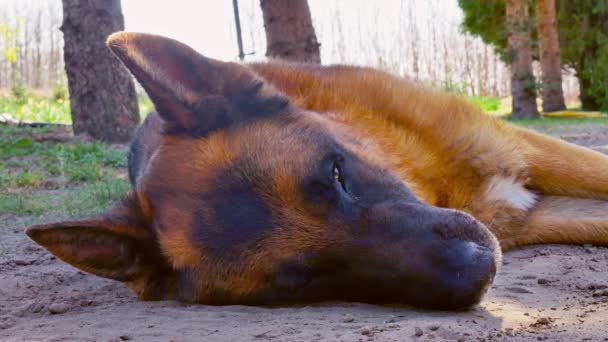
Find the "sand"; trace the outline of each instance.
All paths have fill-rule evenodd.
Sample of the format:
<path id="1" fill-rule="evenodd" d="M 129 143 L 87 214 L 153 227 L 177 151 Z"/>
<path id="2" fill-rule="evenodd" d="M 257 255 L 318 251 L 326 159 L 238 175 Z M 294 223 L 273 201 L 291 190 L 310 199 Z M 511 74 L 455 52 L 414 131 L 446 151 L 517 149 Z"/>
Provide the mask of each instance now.
<path id="1" fill-rule="evenodd" d="M 173 301 L 145 302 L 139 300 L 120 283 L 83 273 L 58 260 L 28 239 L 23 232 L 25 226 L 41 218 L 17 217 L 0 213 L 0 341 L 316 341 L 603 341 L 608 341 L 608 248 L 589 246 L 532 246 L 506 253 L 504 263 L 490 292 L 479 306 L 463 312 L 424 311 L 402 306 L 380 306 L 357 303 L 322 303 L 313 305 L 275 308 L 237 306 L 219 306 L 189 305 Z M 563 126 L 537 129 L 573 142 L 589 146 L 603 152 L 608 151 L 608 126 Z M 50 216 L 41 219 L 47 221 L 58 219 Z"/>

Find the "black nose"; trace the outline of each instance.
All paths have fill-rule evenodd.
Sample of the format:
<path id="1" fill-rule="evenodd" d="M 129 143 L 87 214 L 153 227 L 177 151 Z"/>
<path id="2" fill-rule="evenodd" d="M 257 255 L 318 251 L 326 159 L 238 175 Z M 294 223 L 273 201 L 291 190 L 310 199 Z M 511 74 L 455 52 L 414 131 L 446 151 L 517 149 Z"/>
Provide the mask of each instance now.
<path id="1" fill-rule="evenodd" d="M 496 274 L 496 262 L 494 252 L 488 248 L 471 241 L 449 241 L 446 249 L 439 251 L 433 259 L 433 267 L 435 271 L 427 288 L 422 292 L 427 295 L 419 295 L 416 304 L 424 308 L 447 310 L 455 310 L 467 308 L 478 303 L 490 287 Z"/>
<path id="2" fill-rule="evenodd" d="M 473 242 L 466 242 L 460 257 L 462 262 L 449 265 L 443 271 L 443 278 L 447 287 L 448 293 L 448 297 L 444 299 L 447 307 L 453 309 L 464 308 L 478 303 L 482 297 L 487 291 L 492 283 L 496 273 L 496 262 L 493 251 L 485 247 L 479 245 Z"/>

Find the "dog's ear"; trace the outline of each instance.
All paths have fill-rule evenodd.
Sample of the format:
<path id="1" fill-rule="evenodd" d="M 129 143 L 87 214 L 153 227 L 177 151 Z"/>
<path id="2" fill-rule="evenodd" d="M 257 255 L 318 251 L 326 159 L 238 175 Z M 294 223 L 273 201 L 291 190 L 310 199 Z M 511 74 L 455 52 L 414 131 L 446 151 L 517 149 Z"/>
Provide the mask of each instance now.
<path id="1" fill-rule="evenodd" d="M 84 271 L 100 276 L 121 281 L 132 281 L 150 271 L 155 267 L 160 267 L 163 263 L 162 254 L 153 234 L 147 229 L 145 221 L 137 204 L 133 192 L 104 215 L 98 218 L 62 222 L 32 226 L 26 229 L 26 234 L 33 240 L 44 247 L 60 259 Z"/>
<path id="2" fill-rule="evenodd" d="M 165 132 L 198 136 L 203 135 L 210 131 L 223 128 L 237 121 L 251 117 L 272 115 L 285 109 L 289 102 L 285 97 L 244 66 L 234 63 L 228 63 L 206 58 L 189 47 L 175 40 L 150 34 L 118 32 L 110 36 L 107 41 L 107 45 L 119 58 L 145 89 L 165 123 Z"/>

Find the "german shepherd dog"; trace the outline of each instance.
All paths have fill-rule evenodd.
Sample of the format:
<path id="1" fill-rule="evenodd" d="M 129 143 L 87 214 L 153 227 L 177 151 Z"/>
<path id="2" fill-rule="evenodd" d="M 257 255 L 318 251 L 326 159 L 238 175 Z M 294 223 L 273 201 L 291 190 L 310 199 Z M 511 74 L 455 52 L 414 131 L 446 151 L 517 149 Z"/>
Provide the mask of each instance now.
<path id="1" fill-rule="evenodd" d="M 156 108 L 139 129 L 129 152 L 129 177 L 133 187 L 123 200 L 101 217 L 33 226 L 25 232 L 57 257 L 87 272 L 123 282 L 144 300 L 170 299 L 207 304 L 278 305 L 332 300 L 406 304 L 431 309 L 462 309 L 478 303 L 491 285 L 501 261 L 501 251 L 528 244 L 549 243 L 608 245 L 608 159 L 605 155 L 510 125 L 485 115 L 467 101 L 370 68 L 297 64 L 276 61 L 243 65 L 206 58 L 180 42 L 154 35 L 135 33 L 117 33 L 108 38 L 108 45 L 146 90 Z"/>

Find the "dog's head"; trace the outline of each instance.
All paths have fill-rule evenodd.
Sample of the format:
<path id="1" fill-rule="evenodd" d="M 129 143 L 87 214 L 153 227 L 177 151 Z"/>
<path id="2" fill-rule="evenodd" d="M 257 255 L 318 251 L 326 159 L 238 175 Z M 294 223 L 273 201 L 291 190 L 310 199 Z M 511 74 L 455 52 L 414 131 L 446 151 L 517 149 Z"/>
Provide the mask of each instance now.
<path id="1" fill-rule="evenodd" d="M 212 304 L 282 304 L 329 300 L 402 303 L 431 308 L 463 308 L 477 303 L 490 285 L 495 274 L 499 250 L 495 237 L 481 224 L 466 213 L 430 206 L 418 200 L 401 180 L 385 165 L 381 154 L 345 129 L 316 113 L 303 110 L 245 66 L 208 59 L 175 40 L 145 34 L 123 33 L 112 35 L 107 43 L 149 93 L 164 126 L 159 148 L 131 193 L 101 218 L 34 226 L 26 231 L 30 237 L 63 260 L 87 272 L 122 281 L 144 299 L 173 299 Z"/>

